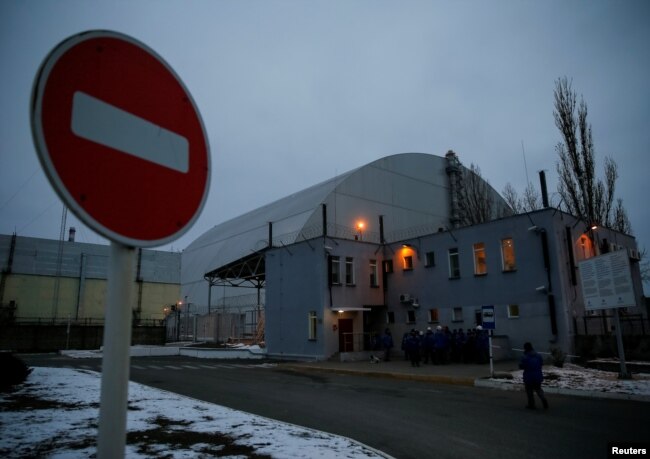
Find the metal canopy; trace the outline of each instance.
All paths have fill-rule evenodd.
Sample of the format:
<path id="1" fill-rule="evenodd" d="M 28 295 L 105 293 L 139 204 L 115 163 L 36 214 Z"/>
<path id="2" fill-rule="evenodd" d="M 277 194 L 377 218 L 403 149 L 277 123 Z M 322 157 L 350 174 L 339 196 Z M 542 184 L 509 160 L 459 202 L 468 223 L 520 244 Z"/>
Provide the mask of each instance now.
<path id="1" fill-rule="evenodd" d="M 258 251 L 209 272 L 204 275 L 205 280 L 207 280 L 211 286 L 224 285 L 235 287 L 264 288 L 265 284 L 265 256 L 263 251 Z"/>

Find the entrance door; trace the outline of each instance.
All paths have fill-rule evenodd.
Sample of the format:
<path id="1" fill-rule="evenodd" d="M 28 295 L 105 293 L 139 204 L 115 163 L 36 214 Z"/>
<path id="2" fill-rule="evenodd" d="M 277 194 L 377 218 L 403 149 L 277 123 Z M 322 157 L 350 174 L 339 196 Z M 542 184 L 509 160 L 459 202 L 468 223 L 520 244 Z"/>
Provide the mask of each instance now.
<path id="1" fill-rule="evenodd" d="M 339 352 L 353 352 L 353 319 L 348 319 L 340 318 L 338 320 L 339 342 Z"/>

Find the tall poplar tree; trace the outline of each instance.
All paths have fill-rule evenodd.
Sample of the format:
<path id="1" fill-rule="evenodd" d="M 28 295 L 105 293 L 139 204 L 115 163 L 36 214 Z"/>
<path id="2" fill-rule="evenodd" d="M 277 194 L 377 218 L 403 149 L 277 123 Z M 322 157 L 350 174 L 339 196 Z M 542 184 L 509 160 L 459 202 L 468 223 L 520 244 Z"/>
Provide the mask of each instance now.
<path id="1" fill-rule="evenodd" d="M 562 141 L 557 144 L 556 148 L 559 158 L 557 169 L 559 181 L 558 191 L 562 199 L 561 208 L 585 221 L 588 225 L 595 224 L 615 229 L 624 233 L 631 233 L 630 223 L 621 199 L 615 200 L 614 195 L 618 171 L 615 161 L 610 157 L 606 157 L 604 163 L 604 180 L 596 177 L 594 149 L 591 126 L 587 121 L 587 106 L 582 96 L 579 102 L 568 78 L 564 77 L 556 81 L 554 93 L 554 115 L 555 123 L 562 135 Z"/>

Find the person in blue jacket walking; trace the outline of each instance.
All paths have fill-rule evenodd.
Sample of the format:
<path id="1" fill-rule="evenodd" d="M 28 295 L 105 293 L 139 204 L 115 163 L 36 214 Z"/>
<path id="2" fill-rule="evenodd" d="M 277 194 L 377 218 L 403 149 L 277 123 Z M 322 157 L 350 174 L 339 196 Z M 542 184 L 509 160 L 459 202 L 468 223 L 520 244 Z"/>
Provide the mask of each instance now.
<path id="1" fill-rule="evenodd" d="M 524 354 L 521 359 L 518 367 L 523 370 L 523 379 L 527 396 L 528 403 L 526 406 L 527 409 L 535 409 L 535 404 L 534 393 L 536 393 L 542 402 L 544 409 L 548 409 L 549 405 L 541 386 L 543 379 L 542 367 L 543 363 L 542 357 L 534 350 L 530 342 L 524 343 Z"/>

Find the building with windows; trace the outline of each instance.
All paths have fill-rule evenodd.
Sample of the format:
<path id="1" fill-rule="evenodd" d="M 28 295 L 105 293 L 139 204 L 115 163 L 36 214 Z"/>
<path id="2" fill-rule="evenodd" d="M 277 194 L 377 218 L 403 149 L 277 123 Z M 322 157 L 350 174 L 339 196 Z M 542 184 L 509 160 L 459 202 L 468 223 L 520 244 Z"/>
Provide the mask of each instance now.
<path id="1" fill-rule="evenodd" d="M 472 226 L 439 232 L 384 244 L 326 238 L 292 245 L 289 251 L 276 248 L 266 253 L 267 279 L 267 341 L 270 353 L 297 358 L 326 358 L 337 352 L 357 351 L 365 348 L 373 335 L 389 328 L 398 344 L 402 335 L 412 329 L 424 330 L 428 327 L 446 326 L 450 329 L 472 329 L 482 323 L 481 306 L 492 305 L 495 309 L 496 334 L 511 348 L 521 348 L 525 341 L 535 342 L 540 350 L 558 348 L 571 353 L 575 334 L 584 333 L 594 319 L 601 323 L 600 313 L 585 312 L 578 270 L 578 262 L 607 250 L 624 250 L 629 253 L 639 306 L 643 305 L 635 242 L 632 237 L 602 228 L 591 230 L 571 216 L 554 209 L 549 208 L 528 214 L 507 217 Z M 647 315 L 643 308 L 628 308 L 628 315 Z M 302 273 L 305 265 L 315 274 L 307 280 Z"/>
<path id="2" fill-rule="evenodd" d="M 547 208 L 528 214 L 507 216 L 505 202 L 486 182 L 484 196 L 491 213 L 484 223 L 465 225 L 467 206 L 461 188 L 468 173 L 451 151 L 444 157 L 413 153 L 389 156 L 217 226 L 196 240 L 182 253 L 182 293 L 194 303 L 211 308 L 213 287 L 230 288 L 248 286 L 264 291 L 265 337 L 269 356 L 305 359 L 327 359 L 337 353 L 357 352 L 368 348 L 372 336 L 390 328 L 398 349 L 401 336 L 412 329 L 445 326 L 452 330 L 473 328 L 481 323 L 481 306 L 494 305 L 496 332 L 508 347 L 521 347 L 525 341 L 533 341 L 540 350 L 555 347 L 571 353 L 574 335 L 591 324 L 583 303 L 578 270 L 578 261 L 612 250 L 629 250 L 636 294 L 641 304 L 641 283 L 633 237 L 602 228 L 594 229 L 558 209 Z M 648 316 L 640 307 L 628 312 Z"/>

